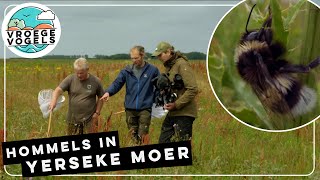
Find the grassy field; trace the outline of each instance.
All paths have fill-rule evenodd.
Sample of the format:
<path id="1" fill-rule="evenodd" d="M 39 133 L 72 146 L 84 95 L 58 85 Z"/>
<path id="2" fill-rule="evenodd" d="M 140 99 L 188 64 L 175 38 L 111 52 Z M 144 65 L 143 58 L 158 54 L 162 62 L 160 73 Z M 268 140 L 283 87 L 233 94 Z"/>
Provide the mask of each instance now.
<path id="1" fill-rule="evenodd" d="M 200 91 L 197 97 L 199 115 L 194 124 L 194 135 L 192 141 L 193 165 L 186 167 L 176 167 L 125 171 L 92 173 L 99 175 L 103 174 L 114 175 L 121 174 L 125 175 L 132 174 L 142 175 L 147 174 L 217 174 L 310 174 L 313 169 L 313 129 L 311 125 L 295 131 L 283 133 L 269 133 L 255 130 L 244 125 L 232 118 L 219 104 L 212 93 L 207 77 L 205 61 L 191 61 L 192 66 L 196 73 L 196 78 Z M 6 129 L 7 141 L 40 138 L 46 137 L 48 121 L 42 117 L 37 100 L 39 90 L 50 88 L 54 89 L 64 77 L 73 72 L 72 65 L 73 61 L 63 60 L 8 60 L 6 64 L 6 121 L 7 125 Z M 110 85 L 120 71 L 129 61 L 89 60 L 90 66 L 90 72 L 101 79 L 105 88 Z M 125 89 L 123 88 L 119 93 L 112 97 L 103 107 L 101 118 L 101 128 L 111 112 L 115 113 L 124 110 L 123 105 Z M 125 113 L 111 115 L 111 126 L 110 131 L 119 131 L 120 147 L 129 146 L 128 133 L 125 121 Z M 52 136 L 64 136 L 66 127 L 65 121 L 67 109 L 67 102 L 62 108 L 53 114 Z M 153 119 L 150 129 L 150 143 L 155 144 L 158 140 L 162 119 Z M 9 165 L 6 170 L 12 174 L 21 174 L 21 168 L 16 165 Z M 320 179 L 320 169 L 317 165 L 315 171 L 310 177 L 298 177 L 302 179 Z M 3 63 L 1 63 L 0 88 L 3 92 L 4 86 Z M 149 61 L 154 64 L 163 72 L 163 66 L 157 61 Z M 6 179 L 14 179 L 1 170 L 1 176 Z M 50 177 L 50 179 L 75 179 L 71 177 Z M 113 177 L 113 179 L 128 179 L 128 177 Z M 146 179 L 158 179 L 162 178 L 153 176 Z M 319 153 L 317 152 L 315 161 L 319 161 Z M 189 177 L 185 179 L 198 179 L 202 177 Z M 0 110 L 3 115 L 3 100 Z M 229 179 L 229 177 L 220 177 L 216 179 Z M 280 179 L 297 179 L 295 178 L 283 177 Z M 183 179 L 186 177 L 178 177 L 174 179 Z M 233 179 L 242 179 L 245 177 L 238 177 Z M 5 98 L 1 92 L 1 99 Z M 94 179 L 103 179 L 101 176 Z M 316 143 L 320 140 L 317 136 Z M 137 179 L 136 176 L 129 179 Z M 261 177 L 258 179 L 270 179 Z M 4 124 L 1 123 L 1 130 Z M 84 180 L 90 177 L 83 177 Z"/>

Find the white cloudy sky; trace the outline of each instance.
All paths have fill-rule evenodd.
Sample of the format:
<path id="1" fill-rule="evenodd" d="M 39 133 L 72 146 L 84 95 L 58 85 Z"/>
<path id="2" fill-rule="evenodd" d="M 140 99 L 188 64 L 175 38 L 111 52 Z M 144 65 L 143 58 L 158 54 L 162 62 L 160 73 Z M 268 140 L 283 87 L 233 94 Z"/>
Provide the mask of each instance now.
<path id="1" fill-rule="evenodd" d="M 46 2 L 42 1 L 40 3 L 46 5 L 53 10 L 58 17 L 62 27 L 61 37 L 57 47 L 49 54 L 56 54 L 71 55 L 75 54 L 82 55 L 87 54 L 92 57 L 96 54 L 102 54 L 109 55 L 117 53 L 127 53 L 132 46 L 138 44 L 145 46 L 147 52 L 152 52 L 159 41 L 167 41 L 173 44 L 179 50 L 184 52 L 197 51 L 206 53 L 208 44 L 212 33 L 217 24 L 227 11 L 240 1 L 212 1 L 199 2 L 193 1 L 177 2 L 171 1 L 152 1 L 150 3 L 131 1 L 116 2 L 119 5 L 129 4 L 133 5 L 150 4 L 170 5 L 174 4 L 179 6 L 120 6 L 115 7 L 115 2 L 102 1 L 91 2 L 89 1 L 79 1 L 68 3 L 61 1 L 50 1 Z M 20 4 L 25 1 L 5 1 L 0 3 L 0 9 L 2 13 L 7 6 L 11 4 Z M 98 4 L 111 5 L 113 6 L 78 6 L 82 4 L 96 5 Z M 75 6 L 53 6 L 53 4 L 72 4 Z M 14 57 L 16 56 L 7 51 L 7 57 Z M 4 53 L 2 49 L 0 52 L 0 58 L 3 58 Z M 185 5 L 197 4 L 199 6 L 185 6 Z M 3 43 L 0 43 L 0 48 L 3 49 Z M 0 15 L 0 22 L 4 18 Z M 316 3 L 320 4 L 320 0 L 317 0 Z M 217 6 L 224 4 L 229 6 Z"/>
<path id="2" fill-rule="evenodd" d="M 167 41 L 171 43 L 178 49 L 184 52 L 197 51 L 205 53 L 213 30 L 220 19 L 232 6 L 235 2 L 223 3 L 231 5 L 227 6 L 193 6 L 189 7 L 183 6 L 185 4 L 196 4 L 191 2 L 183 3 L 174 3 L 182 5 L 171 7 L 169 6 L 147 6 L 143 7 L 139 6 L 116 7 L 104 6 L 87 7 L 75 6 L 50 6 L 50 4 L 65 4 L 65 2 L 59 1 L 53 2 L 41 3 L 52 9 L 59 19 L 61 24 L 62 30 L 60 40 L 56 48 L 49 54 L 59 54 L 68 55 L 79 54 L 93 56 L 96 54 L 102 54 L 109 55 L 117 53 L 127 53 L 132 46 L 139 44 L 145 46 L 147 52 L 152 52 L 159 41 Z M 0 3 L 1 12 L 4 12 L 4 8 L 10 4 L 19 4 L 23 2 L 21 1 L 14 3 L 8 1 Z M 71 4 L 79 5 L 89 3 L 85 1 L 79 1 Z M 6 57 L 14 57 L 16 56 L 7 50 Z M 100 1 L 92 4 L 111 4 L 103 1 Z M 4 50 L 0 50 L 0 55 L 3 59 Z M 126 4 L 136 4 L 132 1 Z M 3 49 L 3 43 L 1 43 L 0 48 Z M 0 20 L 4 21 L 1 15 Z M 125 3 L 116 3 L 123 5 Z"/>

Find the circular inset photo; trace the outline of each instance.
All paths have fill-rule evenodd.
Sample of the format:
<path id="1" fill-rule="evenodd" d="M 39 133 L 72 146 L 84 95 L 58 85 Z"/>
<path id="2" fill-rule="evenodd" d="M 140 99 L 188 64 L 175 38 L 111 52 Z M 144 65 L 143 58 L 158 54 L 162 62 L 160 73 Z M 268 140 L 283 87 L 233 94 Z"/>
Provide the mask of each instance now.
<path id="1" fill-rule="evenodd" d="M 251 0 L 240 3 L 229 11 L 214 30 L 208 49 L 207 62 L 208 74 L 214 94 L 228 113 L 241 122 L 249 126 L 260 130 L 277 132 L 293 130 L 306 125 L 316 120 L 320 113 L 320 44 L 320 11 L 318 6 L 311 1 L 301 0 L 294 1 L 280 0 L 255 1 Z"/>

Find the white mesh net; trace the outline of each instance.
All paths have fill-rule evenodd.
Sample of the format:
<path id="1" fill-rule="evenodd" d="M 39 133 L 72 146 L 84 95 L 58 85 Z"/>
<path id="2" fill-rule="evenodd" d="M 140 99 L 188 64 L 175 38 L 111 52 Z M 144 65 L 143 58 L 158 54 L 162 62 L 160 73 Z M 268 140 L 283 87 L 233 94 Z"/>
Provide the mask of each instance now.
<path id="1" fill-rule="evenodd" d="M 40 109 L 42 113 L 44 118 L 47 118 L 49 115 L 50 114 L 49 107 L 53 93 L 54 90 L 50 89 L 44 89 L 46 90 L 41 90 L 38 94 L 38 102 L 40 106 Z M 53 111 L 55 111 L 59 109 L 65 100 L 65 97 L 62 95 L 60 95 L 57 100 L 57 102 L 56 106 Z"/>

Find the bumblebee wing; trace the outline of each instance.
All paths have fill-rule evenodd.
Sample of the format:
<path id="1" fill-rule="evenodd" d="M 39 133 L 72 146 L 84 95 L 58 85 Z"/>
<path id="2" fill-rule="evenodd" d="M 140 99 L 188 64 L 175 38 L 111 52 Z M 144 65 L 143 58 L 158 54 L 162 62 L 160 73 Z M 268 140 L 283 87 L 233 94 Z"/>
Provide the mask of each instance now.
<path id="1" fill-rule="evenodd" d="M 264 108 L 268 115 L 268 118 L 274 128 L 279 130 L 282 129 L 288 129 L 294 127 L 295 121 L 295 119 L 291 112 L 291 110 L 286 100 L 285 99 L 284 91 L 283 87 L 280 86 L 276 80 L 272 80 L 272 84 L 268 84 L 267 89 L 263 91 L 255 90 L 255 94 L 256 93 Z"/>
<path id="2" fill-rule="evenodd" d="M 255 51 L 253 53 L 256 59 L 257 59 L 256 64 L 259 70 L 262 75 L 257 77 L 259 81 L 259 86 L 253 88 L 258 97 L 265 108 L 270 117 L 269 118 L 275 129 L 287 129 L 292 126 L 294 128 L 294 117 L 291 112 L 290 106 L 287 103 L 285 96 L 287 94 L 287 90 L 289 89 L 293 79 L 282 74 L 277 77 L 273 76 L 270 74 L 267 66 L 264 62 L 262 55 L 259 52 Z"/>

